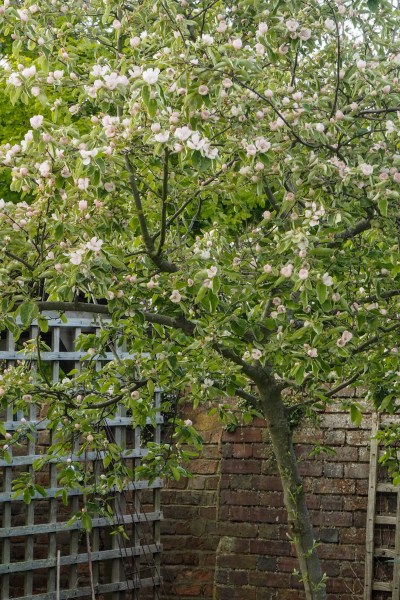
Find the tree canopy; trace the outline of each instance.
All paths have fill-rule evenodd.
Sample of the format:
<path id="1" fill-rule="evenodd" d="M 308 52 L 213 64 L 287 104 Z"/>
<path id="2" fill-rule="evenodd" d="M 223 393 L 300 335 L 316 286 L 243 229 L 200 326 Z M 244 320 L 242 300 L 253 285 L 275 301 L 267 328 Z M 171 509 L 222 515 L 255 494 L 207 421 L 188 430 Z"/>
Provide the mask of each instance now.
<path id="1" fill-rule="evenodd" d="M 322 406 L 346 385 L 366 385 L 376 405 L 391 410 L 398 390 L 398 359 L 400 243 L 399 198 L 400 156 L 398 152 L 400 44 L 395 30 L 400 13 L 388 2 L 372 3 L 339 1 L 275 2 L 244 0 L 239 2 L 79 0 L 6 2 L 0 8 L 1 34 L 13 40 L 10 59 L 2 62 L 1 77 L 12 102 L 24 101 L 30 114 L 30 128 L 19 142 L 4 144 L 0 150 L 2 169 L 12 174 L 11 190 L 20 196 L 17 202 L 0 202 L 2 324 L 17 333 L 37 317 L 42 332 L 48 328 L 43 309 L 67 310 L 77 302 L 97 304 L 112 317 L 102 336 L 83 336 L 79 343 L 89 357 L 99 355 L 116 336 L 136 357 L 134 378 L 130 362 L 112 362 L 98 373 L 88 365 L 79 376 L 50 387 L 39 368 L 40 385 L 31 381 L 28 363 L 9 370 L 3 376 L 2 397 L 25 411 L 30 402 L 48 403 L 53 423 L 63 422 L 60 447 L 67 451 L 76 422 L 82 422 L 92 444 L 102 447 L 104 436 L 92 433 L 99 404 L 125 402 L 139 423 L 151 412 L 154 386 L 191 396 L 194 406 L 208 400 L 225 421 L 235 417 L 220 397 L 238 395 L 247 419 L 254 410 L 267 418 L 285 490 L 285 499 L 308 598 L 325 598 L 325 591 L 292 447 L 289 420 L 293 406 Z M 159 457 L 166 454 L 176 477 L 180 471 L 169 449 L 152 447 L 146 474 L 150 476 L 166 465 Z M 190 425 L 177 420 L 177 440 L 198 440 Z M 360 406 L 355 401 L 348 405 L 354 422 L 361 420 Z M 289 401 L 282 399 L 281 391 L 289 389 Z"/>

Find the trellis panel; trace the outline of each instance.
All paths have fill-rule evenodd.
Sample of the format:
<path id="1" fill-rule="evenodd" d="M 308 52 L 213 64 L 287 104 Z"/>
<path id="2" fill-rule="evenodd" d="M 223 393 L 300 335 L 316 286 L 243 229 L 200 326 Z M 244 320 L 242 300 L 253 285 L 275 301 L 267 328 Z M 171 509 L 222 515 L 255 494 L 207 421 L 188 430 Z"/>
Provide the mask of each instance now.
<path id="1" fill-rule="evenodd" d="M 46 482 L 40 481 L 48 493 L 45 499 L 37 492 L 28 506 L 14 496 L 12 488 L 13 481 L 21 471 L 33 472 L 33 462 L 42 455 L 38 437 L 45 432 L 49 422 L 32 406 L 28 415 L 16 414 L 12 406 L 7 406 L 2 416 L 4 429 L 11 434 L 21 426 L 21 418 L 25 417 L 34 434 L 20 453 L 9 450 L 11 463 L 0 459 L 0 470 L 2 482 L 0 496 L 1 516 L 0 539 L 2 562 L 0 566 L 0 600 L 61 600 L 92 597 L 88 569 L 89 560 L 92 566 L 95 593 L 104 595 L 107 600 L 139 599 L 141 588 L 154 588 L 154 598 L 159 598 L 159 555 L 161 551 L 159 522 L 162 518 L 160 503 L 161 480 L 157 479 L 150 484 L 146 481 L 130 482 L 125 489 L 114 493 L 114 516 L 112 520 L 99 516 L 93 518 L 93 527 L 88 545 L 80 520 L 67 521 L 83 507 L 83 495 L 80 489 L 70 491 L 67 512 L 60 499 L 61 488 L 57 486 L 57 465 L 63 458 L 51 460 L 47 467 Z M 85 353 L 76 350 L 74 342 L 80 333 L 97 333 L 103 324 L 92 314 L 67 313 L 67 323 L 60 319 L 58 313 L 47 313 L 50 328 L 46 341 L 52 351 L 41 352 L 41 361 L 51 363 L 52 382 L 58 382 L 66 364 L 79 370 L 82 366 L 81 360 Z M 124 447 L 129 440 L 122 457 L 130 466 L 138 466 L 147 451 L 142 446 L 142 430 L 132 424 L 132 419 L 122 406 L 114 417 L 105 419 L 102 423 L 111 439 Z M 8 366 L 27 357 L 15 342 L 11 333 L 7 332 L 0 342 L 0 365 Z M 72 461 L 84 461 L 87 467 L 92 468 L 97 480 L 101 480 L 103 452 L 89 452 L 78 456 L 79 442 L 76 438 Z M 157 415 L 154 427 L 154 441 L 160 441 L 162 418 L 159 411 L 161 398 L 160 391 L 155 392 Z M 115 358 L 111 352 L 98 359 L 98 366 Z M 111 535 L 113 529 L 122 525 L 128 538 L 120 534 Z M 34 323 L 29 332 L 30 339 L 37 335 L 37 327 Z M 147 490 L 145 512 L 141 500 L 142 490 Z M 118 353 L 120 358 L 132 358 L 123 348 Z M 52 440 L 53 432 L 49 432 L 49 444 Z M 149 507 L 149 491 L 153 497 Z"/>

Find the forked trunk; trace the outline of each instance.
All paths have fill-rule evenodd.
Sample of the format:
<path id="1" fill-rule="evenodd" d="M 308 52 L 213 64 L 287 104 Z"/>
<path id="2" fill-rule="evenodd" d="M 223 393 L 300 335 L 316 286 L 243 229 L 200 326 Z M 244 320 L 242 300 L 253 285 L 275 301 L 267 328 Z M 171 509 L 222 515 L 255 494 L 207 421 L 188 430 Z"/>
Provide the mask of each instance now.
<path id="1" fill-rule="evenodd" d="M 283 486 L 285 506 L 288 514 L 288 524 L 290 537 L 296 549 L 301 574 L 307 600 L 326 600 L 326 588 L 319 558 L 317 554 L 312 526 L 307 506 L 303 487 L 293 446 L 287 411 L 282 401 L 280 392 L 276 390 L 271 395 L 271 388 L 265 389 L 258 383 L 259 390 L 262 400 L 264 414 L 267 419 L 273 448 Z"/>

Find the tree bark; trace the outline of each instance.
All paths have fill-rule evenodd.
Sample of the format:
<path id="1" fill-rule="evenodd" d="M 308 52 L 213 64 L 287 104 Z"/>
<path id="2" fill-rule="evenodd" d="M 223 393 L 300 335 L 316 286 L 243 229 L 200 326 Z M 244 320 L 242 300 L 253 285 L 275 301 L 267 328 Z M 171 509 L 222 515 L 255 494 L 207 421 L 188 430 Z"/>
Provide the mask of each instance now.
<path id="1" fill-rule="evenodd" d="M 261 398 L 263 411 L 268 423 L 273 448 L 282 482 L 285 506 L 288 514 L 288 522 L 289 532 L 292 542 L 295 546 L 302 578 L 307 600 L 326 600 L 326 589 L 324 578 L 316 548 L 312 525 L 306 502 L 302 481 L 298 469 L 298 463 L 294 451 L 287 409 L 283 403 L 280 390 L 276 389 L 271 390 L 271 383 L 257 384 Z"/>

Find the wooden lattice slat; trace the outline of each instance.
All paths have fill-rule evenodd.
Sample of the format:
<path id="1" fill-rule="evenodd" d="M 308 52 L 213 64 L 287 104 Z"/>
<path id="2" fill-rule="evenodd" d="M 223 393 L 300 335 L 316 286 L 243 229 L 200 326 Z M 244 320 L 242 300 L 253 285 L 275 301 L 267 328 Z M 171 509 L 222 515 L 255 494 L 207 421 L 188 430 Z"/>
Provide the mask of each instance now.
<path id="1" fill-rule="evenodd" d="M 20 428 L 22 416 L 27 420 L 34 437 L 27 442 L 23 453 L 13 454 L 10 448 L 11 463 L 0 459 L 2 478 L 0 497 L 2 512 L 0 532 L 2 563 L 0 567 L 0 600 L 64 600 L 75 598 L 92 598 L 86 566 L 90 559 L 93 569 L 93 580 L 96 594 L 106 594 L 111 600 L 121 600 L 126 597 L 139 599 L 141 589 L 160 586 L 159 567 L 159 555 L 161 551 L 159 521 L 162 517 L 159 498 L 162 482 L 159 478 L 150 484 L 145 481 L 129 482 L 123 492 L 116 493 L 114 500 L 114 519 L 108 519 L 99 515 L 92 519 L 93 529 L 86 545 L 80 519 L 69 523 L 66 509 L 61 510 L 60 489 L 57 483 L 58 464 L 66 459 L 53 458 L 47 466 L 46 500 L 37 492 L 28 506 L 19 499 L 13 498 L 12 483 L 15 476 L 25 470 L 33 476 L 33 462 L 43 455 L 42 443 L 52 443 L 54 434 L 51 430 L 45 440 L 48 421 L 32 405 L 28 415 L 14 414 L 13 407 L 9 405 L 3 417 L 3 426 L 10 434 Z M 93 315 L 69 314 L 67 324 L 54 313 L 50 313 L 50 329 L 45 341 L 51 347 L 51 351 L 41 352 L 41 361 L 51 363 L 52 382 L 58 382 L 65 369 L 63 361 L 79 370 L 82 366 L 81 359 L 86 353 L 76 351 L 74 340 L 83 332 L 99 332 L 101 324 Z M 108 433 L 124 450 L 122 458 L 136 467 L 147 453 L 141 444 L 141 429 L 132 425 L 132 419 L 120 406 L 116 415 L 101 422 Z M 93 470 L 96 480 L 101 480 L 102 463 L 105 453 L 88 451 L 79 455 L 79 439 L 75 434 L 71 461 L 85 462 L 87 467 Z M 0 351 L 0 360 L 10 365 L 25 358 L 16 345 L 12 333 L 8 332 Z M 69 492 L 69 513 L 71 517 L 79 513 L 85 500 L 81 489 Z M 153 503 L 144 513 L 140 499 L 140 490 L 151 490 Z M 157 413 L 153 439 L 160 440 L 162 417 Z M 150 524 L 151 539 L 144 539 L 139 528 L 141 524 Z M 114 351 L 97 360 L 96 368 L 101 369 L 105 361 L 115 359 Z M 119 534 L 111 535 L 111 531 L 122 524 L 130 540 Z M 24 539 L 23 561 L 13 550 Z M 15 506 L 23 511 L 23 520 L 16 520 L 11 509 Z M 38 337 L 38 327 L 34 324 L 29 333 L 32 339 Z M 131 358 L 124 347 L 117 351 L 120 358 Z M 146 557 L 146 571 L 141 577 L 141 557 Z M 157 391 L 155 400 L 158 411 L 161 394 Z M 148 576 L 149 560 L 152 567 L 152 576 Z M 41 538 L 41 547 L 36 546 Z"/>

